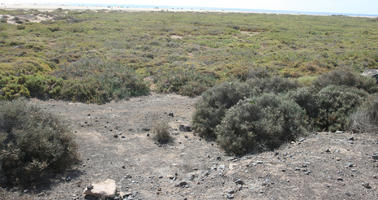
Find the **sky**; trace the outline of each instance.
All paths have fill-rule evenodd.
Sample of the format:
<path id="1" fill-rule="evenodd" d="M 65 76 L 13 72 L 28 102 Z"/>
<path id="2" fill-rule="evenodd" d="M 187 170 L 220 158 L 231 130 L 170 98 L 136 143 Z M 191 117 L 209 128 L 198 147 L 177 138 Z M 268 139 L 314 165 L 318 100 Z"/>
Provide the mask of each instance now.
<path id="1" fill-rule="evenodd" d="M 0 3 L 47 3 L 52 4 L 56 3 L 60 4 L 64 3 L 87 4 L 85 3 L 100 4 L 116 4 L 139 5 L 165 6 L 184 7 L 205 7 L 228 8 L 258 9 L 275 10 L 303 11 L 310 12 L 321 12 L 340 13 L 363 14 L 369 14 L 378 15 L 378 0 L 75 0 L 77 1 L 71 0 L 0 0 Z"/>

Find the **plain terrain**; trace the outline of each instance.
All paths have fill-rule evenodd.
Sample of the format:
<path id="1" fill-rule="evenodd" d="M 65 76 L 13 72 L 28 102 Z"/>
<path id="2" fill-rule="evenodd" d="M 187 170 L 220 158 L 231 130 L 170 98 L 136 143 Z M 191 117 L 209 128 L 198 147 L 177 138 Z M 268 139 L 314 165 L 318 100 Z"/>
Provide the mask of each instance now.
<path id="1" fill-rule="evenodd" d="M 120 191 L 129 193 L 135 199 L 226 199 L 229 192 L 236 199 L 377 199 L 378 195 L 377 191 L 378 177 L 378 162 L 371 157 L 378 151 L 378 141 L 376 135 L 341 133 L 315 133 L 286 145 L 275 151 L 245 156 L 241 158 L 227 156 L 215 143 L 207 142 L 191 132 L 182 132 L 178 130 L 179 125 L 190 125 L 195 99 L 176 95 L 155 95 L 133 98 L 129 101 L 114 102 L 103 105 L 93 105 L 55 101 L 45 101 L 33 100 L 29 103 L 39 105 L 43 109 L 60 115 L 73 127 L 81 156 L 82 163 L 73 170 L 60 175 L 47 190 L 43 187 L 29 190 L 23 193 L 14 189 L 12 196 L 16 199 L 83 199 L 82 192 L 91 182 L 102 181 L 108 178 L 115 179 Z M 160 146 L 153 141 L 150 129 L 156 119 L 169 121 L 174 141 L 170 144 Z M 176 185 L 184 181 L 189 185 L 182 187 Z M 371 188 L 365 188 L 367 182 Z M 238 184 L 241 180 L 244 185 Z M 173 113 L 174 118 L 168 114 Z"/>

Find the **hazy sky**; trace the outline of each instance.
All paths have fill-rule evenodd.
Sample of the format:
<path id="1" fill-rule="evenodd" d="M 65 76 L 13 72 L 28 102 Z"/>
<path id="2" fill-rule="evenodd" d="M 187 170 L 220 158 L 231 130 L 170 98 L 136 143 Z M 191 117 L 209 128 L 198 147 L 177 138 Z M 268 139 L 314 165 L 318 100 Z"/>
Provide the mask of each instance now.
<path id="1" fill-rule="evenodd" d="M 76 3 L 93 3 L 116 4 L 150 5 L 154 5 L 159 6 L 159 5 L 191 7 L 207 7 L 230 8 L 266 9 L 271 10 L 285 10 L 304 11 L 323 12 L 344 13 L 367 14 L 378 14 L 378 0 L 75 0 L 77 1 L 71 0 L 0 0 L 0 3 L 13 3 L 17 2 L 26 3 L 69 3 L 67 2 Z"/>

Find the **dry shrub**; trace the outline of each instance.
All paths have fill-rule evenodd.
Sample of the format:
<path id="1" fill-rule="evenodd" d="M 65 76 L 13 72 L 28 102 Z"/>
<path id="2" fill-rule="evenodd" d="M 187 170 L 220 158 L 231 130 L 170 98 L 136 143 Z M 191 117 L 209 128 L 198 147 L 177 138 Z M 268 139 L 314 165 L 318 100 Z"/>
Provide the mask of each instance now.
<path id="1" fill-rule="evenodd" d="M 172 138 L 169 131 L 169 126 L 167 122 L 159 121 L 157 122 L 155 122 L 155 124 L 152 130 L 154 135 L 154 140 L 158 142 L 160 144 L 166 144 L 172 141 Z"/>
<path id="2" fill-rule="evenodd" d="M 350 119 L 351 121 L 351 130 L 355 132 L 364 133 L 378 133 L 378 94 L 373 94 L 375 95 L 372 95 L 358 108 L 356 112 L 352 114 Z"/>

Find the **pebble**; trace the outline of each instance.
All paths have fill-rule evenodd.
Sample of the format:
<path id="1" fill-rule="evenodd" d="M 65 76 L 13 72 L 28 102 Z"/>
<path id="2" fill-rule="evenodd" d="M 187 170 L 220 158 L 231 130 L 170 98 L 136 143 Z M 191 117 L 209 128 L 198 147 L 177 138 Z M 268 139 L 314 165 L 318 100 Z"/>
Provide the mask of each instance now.
<path id="1" fill-rule="evenodd" d="M 244 185 L 244 181 L 240 180 L 242 179 L 238 179 L 234 181 L 235 183 L 240 185 Z"/>
<path id="2" fill-rule="evenodd" d="M 367 189 L 371 189 L 372 188 L 369 183 L 362 183 L 362 186 L 366 188 Z"/>
<path id="3" fill-rule="evenodd" d="M 188 187 L 188 183 L 186 181 L 182 181 L 175 186 L 177 187 Z"/>

